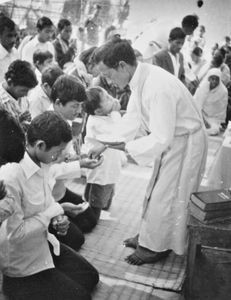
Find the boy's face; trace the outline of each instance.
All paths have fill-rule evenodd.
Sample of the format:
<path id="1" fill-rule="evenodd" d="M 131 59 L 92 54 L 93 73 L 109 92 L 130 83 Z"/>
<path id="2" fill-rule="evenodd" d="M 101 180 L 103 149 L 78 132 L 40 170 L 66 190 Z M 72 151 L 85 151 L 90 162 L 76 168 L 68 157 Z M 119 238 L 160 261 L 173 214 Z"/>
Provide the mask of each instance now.
<path id="1" fill-rule="evenodd" d="M 63 151 L 66 147 L 67 143 L 62 142 L 59 146 L 56 146 L 52 147 L 48 150 L 47 150 L 45 142 L 41 142 L 38 147 L 37 145 L 36 148 L 36 152 L 37 160 L 42 163 L 47 164 L 48 164 L 57 160 L 62 153 Z"/>
<path id="2" fill-rule="evenodd" d="M 50 27 L 46 27 L 41 30 L 38 32 L 39 38 L 40 41 L 45 43 L 46 42 L 51 40 L 54 32 L 53 26 L 48 26 Z"/>
<path id="3" fill-rule="evenodd" d="M 60 35 L 63 40 L 68 41 L 69 41 L 72 33 L 72 26 L 70 25 L 71 26 L 66 26 L 61 30 Z"/>
<path id="4" fill-rule="evenodd" d="M 0 36 L 0 41 L 3 47 L 8 51 L 10 51 L 14 46 L 16 41 L 17 35 L 16 27 L 14 30 L 10 30 L 9 28 L 5 27 L 2 34 Z"/>
<path id="5" fill-rule="evenodd" d="M 104 116 L 109 115 L 107 114 L 111 113 L 114 101 L 114 100 L 106 91 L 102 89 L 101 95 L 100 99 L 101 99 L 100 103 L 100 107 L 95 110 L 95 115 Z"/>
<path id="6" fill-rule="evenodd" d="M 75 119 L 78 115 L 82 113 L 82 102 L 78 102 L 75 100 L 67 102 L 65 105 L 64 105 L 58 101 L 56 101 L 55 106 L 55 110 L 57 110 L 63 116 L 65 120 L 71 120 L 71 121 Z"/>
<path id="7" fill-rule="evenodd" d="M 176 54 L 179 53 L 184 43 L 185 39 L 177 39 L 175 40 L 170 40 L 169 43 L 169 49 L 172 54 Z"/>

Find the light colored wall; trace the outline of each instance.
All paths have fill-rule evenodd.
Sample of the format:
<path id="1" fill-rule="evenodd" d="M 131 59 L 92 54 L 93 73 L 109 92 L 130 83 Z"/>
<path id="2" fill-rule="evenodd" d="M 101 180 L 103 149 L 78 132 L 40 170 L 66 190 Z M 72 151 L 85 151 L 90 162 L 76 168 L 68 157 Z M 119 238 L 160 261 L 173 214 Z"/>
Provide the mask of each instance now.
<path id="1" fill-rule="evenodd" d="M 179 21 L 179 26 L 182 19 L 185 15 L 194 13 L 198 15 L 200 24 L 206 25 L 206 33 L 207 47 L 211 47 L 216 42 L 221 42 L 224 38 L 225 35 L 231 35 L 231 0 L 204 0 L 204 5 L 200 8 L 197 7 L 197 0 L 130 0 L 130 14 L 126 26 L 128 26 L 127 37 L 134 37 L 145 28 L 150 20 L 154 18 L 158 19 L 167 18 Z"/>

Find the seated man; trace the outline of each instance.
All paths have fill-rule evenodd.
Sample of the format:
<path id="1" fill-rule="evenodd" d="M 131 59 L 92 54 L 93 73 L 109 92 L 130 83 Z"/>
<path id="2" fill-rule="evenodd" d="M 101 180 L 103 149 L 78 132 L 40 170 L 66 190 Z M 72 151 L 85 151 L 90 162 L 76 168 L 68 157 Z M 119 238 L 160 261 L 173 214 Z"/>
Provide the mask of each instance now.
<path id="1" fill-rule="evenodd" d="M 12 62 L 7 71 L 5 75 L 5 80 L 0 86 L 0 106 L 10 112 L 14 117 L 18 119 L 21 124 L 26 128 L 27 127 L 27 123 L 31 121 L 31 116 L 28 111 L 22 112 L 18 100 L 23 97 L 27 95 L 29 91 L 37 85 L 37 81 L 36 76 L 33 70 L 31 65 L 25 61 L 17 60 Z"/>
<path id="2" fill-rule="evenodd" d="M 154 53 L 153 60 L 153 64 L 159 66 L 177 77 L 183 82 L 184 82 L 185 78 L 184 69 L 184 65 L 183 56 L 180 52 L 185 40 L 185 34 L 181 28 L 180 27 L 176 27 L 171 30 L 169 36 L 169 42 L 168 49 L 165 49 L 161 50 L 155 54 Z"/>

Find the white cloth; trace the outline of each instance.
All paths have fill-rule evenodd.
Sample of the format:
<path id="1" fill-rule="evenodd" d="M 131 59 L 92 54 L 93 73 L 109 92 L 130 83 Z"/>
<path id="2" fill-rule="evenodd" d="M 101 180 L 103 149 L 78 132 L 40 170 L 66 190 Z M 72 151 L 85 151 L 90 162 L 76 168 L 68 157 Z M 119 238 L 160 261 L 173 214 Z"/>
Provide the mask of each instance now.
<path id="1" fill-rule="evenodd" d="M 44 43 L 39 42 L 37 34 L 33 39 L 27 42 L 27 44 L 23 47 L 22 52 L 22 60 L 25 60 L 29 62 L 33 65 L 33 55 L 36 50 L 46 51 L 50 51 L 52 53 L 53 57 L 54 60 L 55 58 L 55 50 L 53 44 L 49 41 L 48 41 Z"/>
<path id="2" fill-rule="evenodd" d="M 79 172 L 79 162 L 53 164 L 55 165 L 43 165 L 40 167 L 33 162 L 27 153 L 19 164 L 14 163 L 5 165 L 0 169 L 0 178 L 4 180 L 8 194 L 14 199 L 15 205 L 15 213 L 3 222 L 0 232 L 0 264 L 4 274 L 13 277 L 22 277 L 31 275 L 47 269 L 54 268 L 53 260 L 48 246 L 47 239 L 51 241 L 48 231 L 48 227 L 52 218 L 63 213 L 63 208 L 52 198 L 52 190 L 57 179 L 74 178 Z M 60 245 L 54 236 L 52 243 L 56 242 L 55 246 Z"/>
<path id="3" fill-rule="evenodd" d="M 204 119 L 210 126 L 211 130 L 208 132 L 212 134 L 217 134 L 219 131 L 220 123 L 225 122 L 226 116 L 226 112 L 228 101 L 228 93 L 227 89 L 224 85 L 221 80 L 221 71 L 217 68 L 210 69 L 198 88 L 194 96 L 195 102 L 201 112 Z M 213 75 L 219 77 L 219 84 L 215 89 L 210 90 L 210 84 L 208 78 Z"/>
<path id="4" fill-rule="evenodd" d="M 139 50 L 143 55 L 144 60 L 147 62 L 152 63 L 151 61 L 152 57 L 155 53 L 161 49 L 167 49 L 168 45 L 169 34 L 171 30 L 175 27 L 181 27 L 180 24 L 181 21 L 177 22 L 173 22 L 172 20 L 168 19 L 163 19 L 161 20 L 154 20 L 154 21 L 149 23 L 149 24 L 138 36 L 132 44 L 133 48 Z"/>
<path id="5" fill-rule="evenodd" d="M 2 82 L 4 80 L 6 71 L 7 71 L 10 64 L 14 61 L 18 59 L 19 59 L 19 54 L 17 49 L 13 47 L 9 53 L 0 43 L 0 82 Z"/>
<path id="6" fill-rule="evenodd" d="M 102 164 L 96 168 L 91 170 L 86 170 L 87 183 L 93 183 L 101 185 L 114 184 L 118 181 L 121 169 L 122 163 L 122 156 L 124 153 L 118 150 L 107 148 L 103 153 L 104 159 Z M 89 149 L 97 142 L 97 136 L 104 134 L 110 134 L 113 126 L 121 121 L 121 117 L 119 112 L 114 111 L 110 115 L 106 116 L 101 116 L 93 115 L 89 116 L 86 126 L 85 146 Z"/>
<path id="7" fill-rule="evenodd" d="M 161 251 L 172 248 L 177 254 L 184 254 L 186 243 L 186 227 L 190 194 L 198 189 L 206 158 L 207 140 L 200 115 L 194 103 L 191 95 L 181 82 L 173 75 L 160 68 L 149 64 L 139 63 L 130 83 L 132 92 L 125 115 L 116 130 L 116 135 L 123 135 L 127 140 L 126 148 L 130 155 L 140 164 L 154 163 L 153 173 L 147 189 L 144 206 L 144 211 L 139 234 L 139 244 L 153 251 Z M 139 138 L 134 139 L 138 134 Z"/>
<path id="8" fill-rule="evenodd" d="M 40 83 L 37 86 L 28 93 L 29 106 L 29 110 L 31 114 L 32 119 L 38 115 L 48 110 L 51 105 L 51 102 L 49 98 L 44 91 Z"/>

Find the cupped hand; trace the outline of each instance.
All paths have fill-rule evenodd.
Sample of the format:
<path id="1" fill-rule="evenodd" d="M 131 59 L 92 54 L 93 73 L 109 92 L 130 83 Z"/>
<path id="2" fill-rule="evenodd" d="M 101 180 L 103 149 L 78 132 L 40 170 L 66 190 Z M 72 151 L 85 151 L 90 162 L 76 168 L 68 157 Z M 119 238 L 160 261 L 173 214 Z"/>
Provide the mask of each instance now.
<path id="1" fill-rule="evenodd" d="M 62 235 L 66 235 L 69 227 L 70 221 L 69 221 L 67 216 L 63 215 L 59 215 L 59 216 L 53 218 L 51 223 L 53 228 L 57 231 L 57 234 Z"/>

